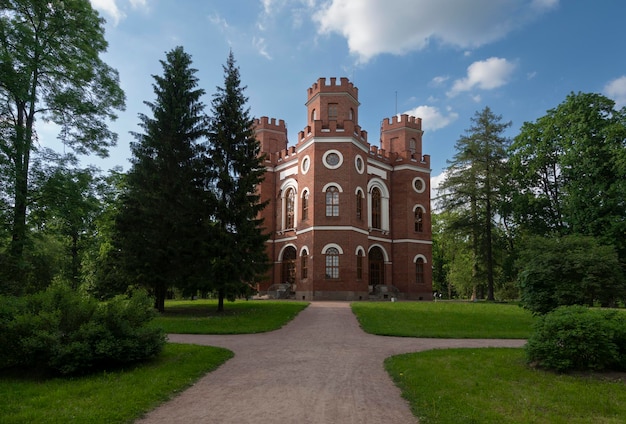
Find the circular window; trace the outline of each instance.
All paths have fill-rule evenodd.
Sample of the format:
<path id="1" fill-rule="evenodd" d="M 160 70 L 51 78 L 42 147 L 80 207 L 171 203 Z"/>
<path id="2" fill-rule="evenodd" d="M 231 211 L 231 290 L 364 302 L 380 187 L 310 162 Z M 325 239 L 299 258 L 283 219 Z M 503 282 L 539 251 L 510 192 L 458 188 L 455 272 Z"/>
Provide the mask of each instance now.
<path id="1" fill-rule="evenodd" d="M 426 186 L 424 181 L 422 178 L 418 177 L 413 180 L 413 187 L 416 192 L 421 193 L 425 190 Z"/>
<path id="2" fill-rule="evenodd" d="M 308 155 L 304 157 L 301 164 L 301 170 L 303 174 L 306 174 L 308 171 L 310 167 L 310 159 Z"/>
<path id="3" fill-rule="evenodd" d="M 323 161 L 326 167 L 330 169 L 334 169 L 339 168 L 342 164 L 343 158 L 340 152 L 336 150 L 330 150 L 325 153 L 323 157 Z"/>
<path id="4" fill-rule="evenodd" d="M 356 169 L 359 174 L 362 174 L 364 170 L 364 163 L 362 157 L 359 155 L 357 155 L 355 159 L 355 165 Z"/>
<path id="5" fill-rule="evenodd" d="M 331 153 L 326 156 L 326 161 L 329 165 L 334 166 L 338 165 L 339 161 L 340 161 L 339 156 L 335 153 Z"/>

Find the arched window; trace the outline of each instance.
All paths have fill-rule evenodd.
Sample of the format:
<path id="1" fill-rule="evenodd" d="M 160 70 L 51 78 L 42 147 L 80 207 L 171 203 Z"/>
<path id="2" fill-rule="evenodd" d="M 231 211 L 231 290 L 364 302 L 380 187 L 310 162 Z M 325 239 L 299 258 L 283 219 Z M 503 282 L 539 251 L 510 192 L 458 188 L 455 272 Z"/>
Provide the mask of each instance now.
<path id="1" fill-rule="evenodd" d="M 380 247 L 374 246 L 369 252 L 369 283 L 372 287 L 385 284 L 384 271 L 384 261 L 385 257 Z"/>
<path id="2" fill-rule="evenodd" d="M 305 280 L 308 276 L 308 253 L 306 249 L 302 251 L 301 258 L 301 278 Z"/>
<path id="3" fill-rule="evenodd" d="M 415 279 L 417 284 L 423 284 L 424 282 L 424 264 L 425 262 L 423 258 L 419 257 L 418 257 L 415 262 Z"/>
<path id="4" fill-rule="evenodd" d="M 362 220 L 362 209 L 363 199 L 363 195 L 361 191 L 356 192 L 356 216 L 358 220 Z"/>
<path id="5" fill-rule="evenodd" d="M 294 247 L 289 246 L 284 249 L 282 260 L 282 282 L 292 284 L 294 284 L 296 275 L 296 251 Z"/>
<path id="6" fill-rule="evenodd" d="M 363 259 L 364 255 L 362 250 L 357 251 L 356 264 L 356 278 L 361 281 L 363 274 Z"/>
<path id="7" fill-rule="evenodd" d="M 372 190 L 372 203 L 371 207 L 372 207 L 371 213 L 372 217 L 372 228 L 381 229 L 381 194 L 380 190 L 375 186 Z"/>
<path id="8" fill-rule="evenodd" d="M 409 142 L 409 150 L 411 153 L 415 153 L 416 151 L 416 140 L 413 138 L 411 138 Z"/>
<path id="9" fill-rule="evenodd" d="M 331 247 L 326 250 L 325 255 L 325 265 L 326 263 L 325 271 L 325 275 L 326 279 L 339 279 L 339 251 L 336 247 Z"/>
<path id="10" fill-rule="evenodd" d="M 349 113 L 349 120 L 354 120 L 354 109 L 352 108 L 350 108 Z"/>
<path id="11" fill-rule="evenodd" d="M 339 216 L 339 191 L 336 186 L 332 186 L 327 189 L 326 194 L 326 216 L 330 217 L 331 216 Z"/>
<path id="12" fill-rule="evenodd" d="M 294 220 L 295 194 L 293 188 L 288 188 L 285 197 L 285 229 L 292 229 L 296 226 L 294 224 Z"/>
<path id="13" fill-rule="evenodd" d="M 308 201 L 309 195 L 308 191 L 305 191 L 302 196 L 302 220 L 307 220 L 308 218 Z"/>
<path id="14" fill-rule="evenodd" d="M 311 120 L 312 122 L 316 120 L 317 119 L 316 110 L 317 109 L 313 109 L 311 113 Z"/>
<path id="15" fill-rule="evenodd" d="M 419 206 L 415 208 L 414 217 L 415 222 L 414 223 L 414 228 L 415 232 L 423 232 L 423 209 Z"/>

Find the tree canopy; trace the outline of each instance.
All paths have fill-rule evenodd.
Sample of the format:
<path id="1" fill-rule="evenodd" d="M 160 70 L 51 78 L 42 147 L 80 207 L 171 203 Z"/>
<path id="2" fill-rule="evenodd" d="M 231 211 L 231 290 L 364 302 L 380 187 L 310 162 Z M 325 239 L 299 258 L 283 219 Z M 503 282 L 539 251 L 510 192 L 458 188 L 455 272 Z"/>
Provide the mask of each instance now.
<path id="1" fill-rule="evenodd" d="M 116 135 L 107 128 L 107 121 L 116 118 L 115 111 L 124 108 L 124 94 L 119 85 L 118 74 L 99 57 L 107 49 L 107 43 L 104 37 L 104 22 L 92 8 L 89 0 L 54 0 L 44 1 L 22 0 L 2 0 L 0 12 L 0 94 L 2 133 L 0 140 L 0 162 L 10 167 L 9 191 L 13 195 L 11 223 L 11 252 L 13 260 L 12 279 L 21 277 L 19 269 L 27 235 L 27 210 L 29 203 L 29 171 L 31 155 L 37 148 L 36 123 L 50 121 L 60 126 L 60 137 L 66 146 L 81 154 L 95 153 L 106 156 L 108 147 L 115 143 Z M 3 287 L 4 291 L 12 292 L 20 284 L 14 284 L 13 288 Z"/>

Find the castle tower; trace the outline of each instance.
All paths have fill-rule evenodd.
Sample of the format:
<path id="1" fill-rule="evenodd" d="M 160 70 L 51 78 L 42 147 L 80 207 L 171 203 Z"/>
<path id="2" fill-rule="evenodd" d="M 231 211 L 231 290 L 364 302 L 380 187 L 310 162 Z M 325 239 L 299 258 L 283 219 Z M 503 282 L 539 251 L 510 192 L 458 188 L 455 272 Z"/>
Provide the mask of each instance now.
<path id="1" fill-rule="evenodd" d="M 335 121 L 338 128 L 344 128 L 344 122 L 349 121 L 358 126 L 358 90 L 347 78 L 341 77 L 339 86 L 336 83 L 336 78 L 330 78 L 330 85 L 326 85 L 326 78 L 320 78 L 313 86 L 308 89 L 308 99 L 306 104 L 308 115 L 308 126 L 314 126 L 316 121 L 320 122 L 325 127 L 329 127 L 331 121 Z"/>
<path id="2" fill-rule="evenodd" d="M 384 151 L 396 153 L 406 156 L 408 151 L 409 156 L 413 155 L 417 158 L 422 156 L 422 119 L 404 114 L 399 117 L 394 115 L 390 121 L 387 117 L 382 123 L 381 130 L 381 146 Z"/>

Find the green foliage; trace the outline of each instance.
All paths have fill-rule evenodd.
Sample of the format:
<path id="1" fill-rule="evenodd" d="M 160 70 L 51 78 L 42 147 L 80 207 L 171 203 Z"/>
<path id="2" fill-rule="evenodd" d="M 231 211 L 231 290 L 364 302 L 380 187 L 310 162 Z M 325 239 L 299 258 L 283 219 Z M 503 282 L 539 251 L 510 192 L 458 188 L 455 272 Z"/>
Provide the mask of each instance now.
<path id="1" fill-rule="evenodd" d="M 402 395 L 409 403 L 420 424 L 452 424 L 467 423 L 494 424 L 508 423 L 513 424 L 543 423 L 558 424 L 582 424 L 595 423 L 616 424 L 623 423 L 626 412 L 626 391 L 622 380 L 612 380 L 598 376 L 573 376 L 533 369 L 525 365 L 524 349 L 481 348 L 477 349 L 439 349 L 390 357 L 385 362 L 385 368 L 402 391 Z"/>
<path id="2" fill-rule="evenodd" d="M 166 60 L 162 61 L 163 76 L 154 76 L 155 103 L 146 102 L 153 116 L 139 115 L 144 133 L 134 135 L 137 141 L 131 144 L 133 165 L 126 179 L 119 212 L 116 217 L 113 245 L 109 258 L 115 265 L 110 264 L 109 270 L 117 269 L 113 276 L 122 279 L 121 286 L 138 285 L 145 287 L 154 294 L 156 308 L 162 312 L 167 291 L 170 287 L 184 288 L 193 281 L 207 278 L 206 271 L 201 266 L 208 261 L 203 255 L 209 239 L 207 222 L 211 216 L 202 184 L 204 171 L 201 167 L 200 140 L 206 136 L 206 118 L 203 113 L 204 106 L 200 99 L 205 91 L 199 88 L 190 56 L 180 46 L 166 54 Z"/>
<path id="3" fill-rule="evenodd" d="M 107 45 L 104 35 L 104 21 L 86 0 L 53 0 L 47 1 L 17 0 L 4 0 L 0 21 L 0 120 L 3 124 L 0 130 L 0 164 L 10 167 L 2 173 L 10 176 L 7 185 L 12 196 L 10 266 L 12 285 L 8 278 L 3 279 L 8 292 L 19 291 L 24 263 L 23 252 L 28 240 L 27 207 L 32 200 L 29 186 L 31 155 L 37 148 L 35 123 L 49 120 L 59 125 L 64 145 L 80 154 L 96 153 L 105 157 L 108 147 L 116 143 L 116 135 L 108 129 L 105 121 L 116 118 L 115 111 L 124 108 L 124 95 L 119 85 L 117 72 L 101 60 L 100 54 L 106 51 Z"/>
<path id="4" fill-rule="evenodd" d="M 527 358 L 529 362 L 540 367 L 561 372 L 576 370 L 580 371 L 585 370 L 601 371 L 606 370 L 626 370 L 626 316 L 622 311 L 614 310 L 595 310 L 580 306 L 565 306 L 558 308 L 542 317 L 536 322 L 534 332 L 528 341 L 526 348 Z"/>
<path id="5" fill-rule="evenodd" d="M 99 303 L 94 299 L 80 294 L 62 285 L 54 285 L 45 291 L 19 299 L 8 297 L 1 299 L 0 324 L 3 356 L 0 367 L 21 366 L 28 368 L 41 368 L 61 374 L 76 374 L 114 367 L 143 360 L 159 353 L 166 341 L 161 329 L 146 326 L 154 314 L 148 297 L 138 291 L 128 298 L 120 296 L 105 303 Z"/>
<path id="6" fill-rule="evenodd" d="M 613 101 L 599 94 L 581 93 L 571 93 L 563 102 L 533 123 L 524 123 L 510 150 L 511 176 L 510 180 L 511 198 L 511 212 L 516 225 L 524 232 L 537 235 L 561 234 L 580 234 L 598 237 L 603 243 L 615 246 L 622 261 L 626 261 L 626 209 L 624 202 L 626 195 L 626 169 L 622 163 L 626 148 L 626 109 L 615 110 Z"/>
<path id="7" fill-rule="evenodd" d="M 495 274 L 495 261 L 493 252 L 494 238 L 493 232 L 498 205 L 503 199 L 503 189 L 507 172 L 507 152 L 509 141 L 502 134 L 512 123 L 501 123 L 502 117 L 496 115 L 487 107 L 471 119 L 472 125 L 465 136 L 460 137 L 455 146 L 456 152 L 446 171 L 446 177 L 440 186 L 441 205 L 447 212 L 455 212 L 456 219 L 453 223 L 453 229 L 463 231 L 469 241 L 472 256 L 464 259 L 471 261 L 473 269 L 469 275 L 474 279 L 486 279 L 487 300 L 494 300 Z M 484 276 L 480 275 L 482 270 L 484 270 Z"/>
<path id="8" fill-rule="evenodd" d="M 20 372 L 5 372 L 0 374 L 0 416 L 3 424 L 46 423 L 124 424 L 133 422 L 162 403 L 175 396 L 204 375 L 212 371 L 232 357 L 233 353 L 225 349 L 215 347 L 178 344 L 166 344 L 162 352 L 158 357 L 144 363 L 122 369 L 81 376 L 43 379 L 30 377 L 30 373 Z"/>
<path id="9" fill-rule="evenodd" d="M 224 67 L 224 86 L 218 88 L 212 102 L 212 117 L 210 121 L 209 136 L 206 155 L 207 165 L 211 172 L 208 183 L 214 196 L 215 204 L 213 232 L 213 249 L 211 253 L 212 287 L 218 294 L 218 310 L 223 310 L 223 302 L 225 298 L 232 298 L 252 283 L 266 271 L 269 263 L 265 250 L 268 236 L 263 233 L 259 213 L 267 204 L 260 202 L 258 186 L 262 181 L 265 170 L 260 152 L 260 144 L 254 135 L 253 120 L 246 105 L 246 99 L 232 50 Z"/>
<path id="10" fill-rule="evenodd" d="M 603 306 L 611 306 L 626 299 L 626 281 L 622 272 L 615 249 L 611 246 L 601 245 L 595 238 L 575 235 L 555 238 L 533 237 L 527 240 L 526 247 L 520 254 L 518 265 L 520 272 L 518 278 L 521 291 L 522 306 L 538 314 L 546 313 L 562 305 L 585 305 L 592 306 L 597 301 Z"/>

